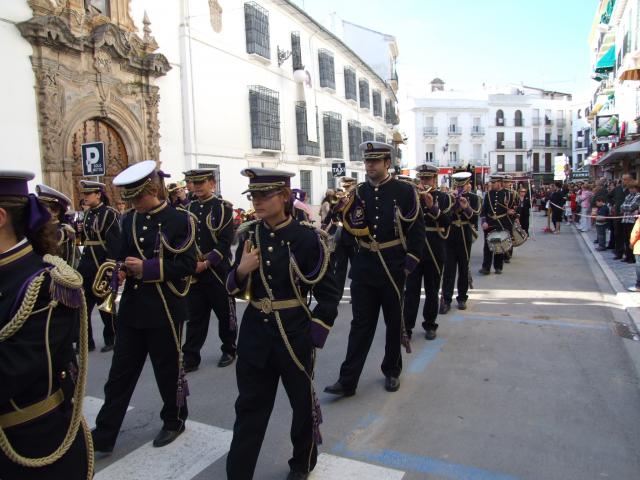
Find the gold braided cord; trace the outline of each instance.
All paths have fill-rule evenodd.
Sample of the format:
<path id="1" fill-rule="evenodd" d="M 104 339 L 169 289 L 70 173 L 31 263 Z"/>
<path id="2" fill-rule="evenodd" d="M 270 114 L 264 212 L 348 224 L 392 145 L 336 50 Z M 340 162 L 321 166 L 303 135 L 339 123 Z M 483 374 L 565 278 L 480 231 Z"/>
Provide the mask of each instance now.
<path id="1" fill-rule="evenodd" d="M 180 254 L 185 252 L 190 249 L 195 241 L 196 233 L 196 228 L 194 219 L 190 215 L 188 216 L 190 239 L 189 237 L 187 244 L 182 248 L 175 248 L 169 244 L 165 236 L 161 231 L 159 232 L 161 243 L 168 251 L 174 254 Z M 135 229 L 134 231 L 134 240 L 135 238 Z"/>
<path id="2" fill-rule="evenodd" d="M 13 462 L 28 468 L 40 468 L 53 464 L 65 455 L 75 440 L 80 426 L 84 419 L 82 411 L 86 381 L 88 353 L 88 331 L 87 310 L 84 295 L 81 295 L 78 369 L 78 375 L 74 390 L 71 420 L 64 438 L 60 445 L 49 455 L 37 458 L 31 458 L 21 455 L 14 449 L 2 428 L 0 428 L 0 450 Z M 0 332 L 0 342 L 5 341 L 18 331 L 32 314 L 41 287 L 45 277 L 45 271 L 32 280 L 27 288 L 21 306 L 11 320 Z M 78 277 L 82 283 L 82 277 L 61 258 L 46 254 L 43 258 L 44 262 L 54 266 L 49 272 L 53 281 L 57 282 L 66 287 L 73 288 L 78 284 Z M 93 456 L 92 445 L 89 441 L 86 446 L 88 455 Z M 57 301 L 52 300 L 48 306 L 52 309 L 58 305 Z M 92 475 L 93 461 L 89 465 Z"/>
<path id="3" fill-rule="evenodd" d="M 94 476 L 95 462 L 94 448 L 93 445 L 92 435 L 85 418 L 82 416 L 81 425 L 85 441 L 87 457 L 87 480 L 92 480 Z"/>
<path id="4" fill-rule="evenodd" d="M 413 195 L 414 193 L 416 207 L 415 212 L 412 217 L 404 217 L 399 207 L 397 207 L 397 217 L 401 220 L 406 223 L 413 223 L 417 218 L 420 212 L 420 202 L 417 189 L 414 188 Z"/>
<path id="5" fill-rule="evenodd" d="M 323 257 L 323 261 L 319 272 L 315 279 L 309 279 L 303 274 L 294 258 L 291 254 L 290 245 L 288 245 L 290 262 L 290 268 L 302 282 L 308 285 L 314 285 L 320 282 L 324 276 L 328 268 L 330 253 L 327 243 L 323 237 L 318 234 L 318 239 Z M 294 284 L 291 285 L 295 288 Z"/>

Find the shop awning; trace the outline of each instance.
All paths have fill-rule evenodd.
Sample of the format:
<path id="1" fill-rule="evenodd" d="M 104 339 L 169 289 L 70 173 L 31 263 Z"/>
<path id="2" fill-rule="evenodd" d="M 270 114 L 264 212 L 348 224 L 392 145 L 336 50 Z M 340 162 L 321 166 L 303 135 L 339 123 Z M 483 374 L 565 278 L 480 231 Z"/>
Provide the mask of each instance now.
<path id="1" fill-rule="evenodd" d="M 596 105 L 590 113 L 588 117 L 586 117 L 590 120 L 592 120 L 599 112 L 603 107 L 605 105 L 600 103 L 598 104 L 596 104 Z"/>
<path id="2" fill-rule="evenodd" d="M 611 46 L 606 52 L 599 60 L 596 65 L 595 72 L 600 73 L 605 73 L 613 70 L 615 65 L 615 46 Z"/>
<path id="3" fill-rule="evenodd" d="M 636 81 L 640 80 L 640 63 L 634 59 L 624 63 L 622 67 L 618 70 L 620 72 L 618 77 L 621 82 L 630 80 L 634 80 Z"/>
<path id="4" fill-rule="evenodd" d="M 640 141 L 636 141 L 632 143 L 626 144 L 611 151 L 605 155 L 599 160 L 598 165 L 607 165 L 626 158 L 640 158 Z"/>

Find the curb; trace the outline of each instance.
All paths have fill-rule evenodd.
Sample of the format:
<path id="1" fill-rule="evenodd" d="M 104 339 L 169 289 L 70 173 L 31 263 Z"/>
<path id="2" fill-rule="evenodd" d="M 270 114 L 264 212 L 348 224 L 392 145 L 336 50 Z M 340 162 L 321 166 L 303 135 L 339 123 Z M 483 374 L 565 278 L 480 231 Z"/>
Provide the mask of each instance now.
<path id="1" fill-rule="evenodd" d="M 574 234 L 582 238 L 586 247 L 591 253 L 606 277 L 611 287 L 615 294 L 616 300 L 623 308 L 629 317 L 635 328 L 635 332 L 639 331 L 640 321 L 640 295 L 637 293 L 629 292 L 603 258 L 601 254 L 595 250 L 593 241 L 589 238 L 588 234 L 580 231 L 573 227 L 572 229 Z"/>

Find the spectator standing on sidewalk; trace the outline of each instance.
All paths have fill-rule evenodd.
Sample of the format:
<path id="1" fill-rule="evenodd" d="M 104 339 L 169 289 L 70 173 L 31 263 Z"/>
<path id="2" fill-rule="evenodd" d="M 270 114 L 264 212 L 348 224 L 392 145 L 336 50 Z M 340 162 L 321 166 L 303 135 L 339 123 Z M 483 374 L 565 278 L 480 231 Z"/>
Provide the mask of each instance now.
<path id="1" fill-rule="evenodd" d="M 590 213 L 592 193 L 590 184 L 584 184 L 579 194 L 579 198 L 581 214 L 580 219 L 579 230 L 583 232 L 589 232 L 591 225 L 591 220 Z"/>
<path id="2" fill-rule="evenodd" d="M 636 272 L 636 282 L 635 286 L 628 287 L 628 290 L 634 292 L 640 292 L 640 226 L 640 218 L 637 218 L 634 224 L 629 240 L 636 260 L 636 264 L 635 268 Z"/>
<path id="3" fill-rule="evenodd" d="M 635 259 L 633 256 L 633 251 L 630 242 L 630 237 L 640 206 L 640 195 L 638 192 L 638 184 L 634 181 L 629 181 L 627 184 L 627 188 L 629 189 L 629 193 L 626 197 L 621 207 L 621 212 L 623 216 L 622 221 L 622 229 L 624 245 L 623 252 L 624 252 L 624 256 L 622 260 L 628 263 L 635 263 Z"/>
<path id="4" fill-rule="evenodd" d="M 551 219 L 553 223 L 554 228 L 553 232 L 557 234 L 560 233 L 560 229 L 563 217 L 564 209 L 564 205 L 566 201 L 565 197 L 564 192 L 561 188 L 561 185 L 555 183 L 551 185 L 551 193 L 549 198 L 549 202 L 551 210 Z"/>
<path id="5" fill-rule="evenodd" d="M 571 211 L 571 223 L 575 223 L 576 221 L 577 206 L 576 197 L 577 197 L 576 193 L 576 189 L 574 185 L 571 185 L 570 189 L 569 190 L 568 201 Z"/>
<path id="6" fill-rule="evenodd" d="M 517 209 L 518 218 L 521 226 L 526 232 L 529 235 L 530 214 L 531 206 L 531 200 L 529 196 L 525 187 L 521 187 L 519 190 L 519 201 Z"/>
<path id="7" fill-rule="evenodd" d="M 621 208 L 624 201 L 629 192 L 627 186 L 628 183 L 632 181 L 632 177 L 628 174 L 622 175 L 622 184 L 618 184 L 613 190 L 612 194 L 613 200 L 613 208 L 610 215 L 617 217 L 622 216 L 622 212 Z M 625 236 L 623 230 L 622 223 L 620 218 L 612 219 L 614 233 L 615 253 L 614 259 L 623 259 L 624 254 Z M 628 234 L 626 238 L 628 242 Z"/>
<path id="8" fill-rule="evenodd" d="M 597 211 L 595 224 L 596 224 L 598 246 L 595 250 L 602 251 L 606 250 L 606 233 L 608 225 L 609 208 L 602 197 L 596 199 L 596 205 Z"/>

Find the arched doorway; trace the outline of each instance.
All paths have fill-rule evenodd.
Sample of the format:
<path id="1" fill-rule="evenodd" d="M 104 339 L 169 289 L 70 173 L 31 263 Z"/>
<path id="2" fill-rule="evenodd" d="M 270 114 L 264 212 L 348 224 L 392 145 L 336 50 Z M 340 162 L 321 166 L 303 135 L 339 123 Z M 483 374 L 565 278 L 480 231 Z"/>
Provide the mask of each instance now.
<path id="1" fill-rule="evenodd" d="M 82 143 L 99 142 L 104 142 L 107 169 L 105 177 L 100 177 L 100 181 L 106 184 L 107 194 L 113 203 L 119 196 L 119 192 L 113 187 L 112 179 L 129 165 L 129 156 L 122 138 L 111 125 L 100 119 L 95 118 L 84 121 L 71 136 L 67 149 L 67 158 L 73 158 L 73 178 L 74 208 L 79 209 L 79 201 L 82 197 L 79 192 L 79 181 L 83 178 L 81 147 Z"/>

